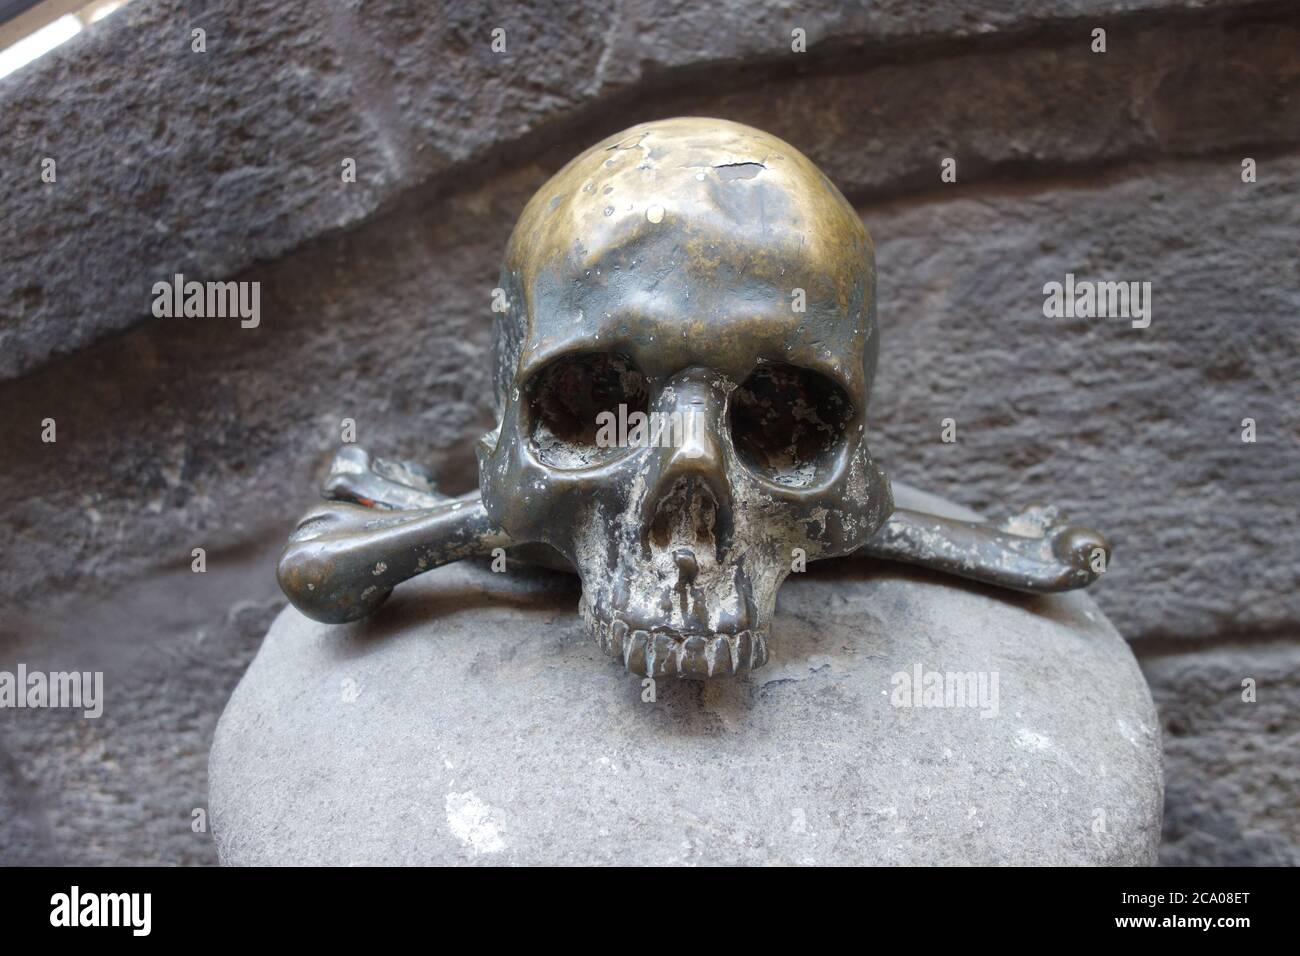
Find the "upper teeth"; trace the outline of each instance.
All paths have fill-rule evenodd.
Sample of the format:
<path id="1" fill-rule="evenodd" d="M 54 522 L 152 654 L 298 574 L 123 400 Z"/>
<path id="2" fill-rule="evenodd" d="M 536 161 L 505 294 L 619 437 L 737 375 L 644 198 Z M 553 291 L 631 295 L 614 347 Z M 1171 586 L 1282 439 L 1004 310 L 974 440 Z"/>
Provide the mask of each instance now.
<path id="1" fill-rule="evenodd" d="M 767 656 L 766 635 L 760 631 L 747 629 L 734 634 L 689 635 L 681 636 L 630 628 L 624 620 L 606 621 L 583 602 L 580 612 L 590 634 L 605 652 L 622 659 L 628 671 L 639 676 L 659 677 L 675 675 L 686 678 L 707 678 L 724 675 L 745 673 L 765 663 Z"/>

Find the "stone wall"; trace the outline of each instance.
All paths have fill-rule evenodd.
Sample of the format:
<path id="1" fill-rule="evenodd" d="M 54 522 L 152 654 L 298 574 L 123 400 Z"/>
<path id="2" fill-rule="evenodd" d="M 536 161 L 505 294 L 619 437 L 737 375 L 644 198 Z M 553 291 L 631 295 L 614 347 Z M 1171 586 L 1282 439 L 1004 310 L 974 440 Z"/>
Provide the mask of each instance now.
<path id="1" fill-rule="evenodd" d="M 688 113 L 748 121 L 787 139 L 814 159 L 858 207 L 877 244 L 883 353 L 871 414 L 874 448 L 891 474 L 992 514 L 1047 499 L 1111 535 L 1117 559 L 1094 593 L 1142 661 L 1163 719 L 1167 764 L 1166 863 L 1300 863 L 1300 519 L 1300 373 L 1300 11 L 1288 3 L 1067 0 L 833 5 L 816 14 L 783 3 L 437 4 L 210 2 L 201 15 L 180 2 L 139 0 L 0 84 L 0 599 L 0 667 L 104 669 L 113 705 L 98 722 L 51 710 L 0 713 L 0 862 L 210 863 L 211 841 L 190 824 L 206 801 L 205 761 L 214 721 L 282 600 L 273 580 L 274 557 L 352 417 L 365 447 L 427 461 L 450 491 L 474 486 L 471 445 L 488 423 L 488 305 L 505 239 L 527 196 L 578 149 L 639 120 Z M 262 323 L 152 318 L 152 285 L 174 275 L 260 281 Z M 1151 282 L 1153 321 L 1043 318 L 1043 283 L 1082 278 Z M 192 548 L 207 550 L 208 573 L 190 573 Z M 958 442 L 939 441 L 940 420 L 956 419 Z M 943 158 L 957 159 L 957 183 L 939 181 Z M 57 160 L 57 183 L 40 182 L 43 157 Z M 41 442 L 43 419 L 57 420 L 57 443 Z M 807 53 L 791 52 L 792 29 L 806 30 Z M 342 160 L 356 160 L 357 182 L 341 182 Z M 193 28 L 205 30 L 207 53 L 191 52 Z M 489 49 L 495 27 L 506 30 L 506 53 Z M 1241 181 L 1245 157 L 1257 161 L 1257 182 Z M 1257 441 L 1242 442 L 1242 419 L 1256 420 Z M 1106 29 L 1106 53 L 1089 49 L 1097 27 Z M 1257 702 L 1242 701 L 1244 679 L 1255 681 Z"/>

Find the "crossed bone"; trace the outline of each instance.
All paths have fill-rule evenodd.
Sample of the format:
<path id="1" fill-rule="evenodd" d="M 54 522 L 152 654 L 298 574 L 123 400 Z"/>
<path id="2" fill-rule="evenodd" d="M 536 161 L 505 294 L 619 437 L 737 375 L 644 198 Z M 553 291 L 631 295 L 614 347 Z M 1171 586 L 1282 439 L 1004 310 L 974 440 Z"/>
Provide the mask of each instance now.
<path id="1" fill-rule="evenodd" d="M 477 491 L 454 498 L 438 493 L 426 471 L 417 464 L 376 458 L 355 445 L 338 452 L 321 494 L 327 500 L 308 511 L 291 535 L 278 566 L 279 583 L 293 605 L 308 617 L 327 623 L 353 622 L 374 613 L 397 585 L 417 575 L 457 560 L 490 556 L 527 542 L 515 542 L 491 522 Z M 1102 535 L 1085 527 L 1066 523 L 1055 507 L 1033 507 L 995 526 L 958 520 L 897 507 L 871 540 L 854 554 L 907 563 L 1001 587 L 1028 592 L 1056 592 L 1088 586 L 1109 565 L 1110 546 Z"/>

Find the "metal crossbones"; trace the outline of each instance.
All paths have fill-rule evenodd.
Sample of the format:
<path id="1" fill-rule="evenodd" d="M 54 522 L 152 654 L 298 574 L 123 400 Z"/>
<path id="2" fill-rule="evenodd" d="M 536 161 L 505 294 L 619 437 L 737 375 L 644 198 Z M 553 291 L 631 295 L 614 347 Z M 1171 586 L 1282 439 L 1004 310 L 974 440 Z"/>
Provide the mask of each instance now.
<path id="1" fill-rule="evenodd" d="M 440 494 L 418 464 L 381 460 L 354 446 L 338 453 L 320 505 L 308 512 L 289 539 L 277 574 L 292 604 L 315 620 L 339 624 L 371 615 L 399 582 L 449 562 L 510 549 L 511 556 L 578 572 L 582 580 L 581 616 L 595 640 L 637 675 L 705 678 L 746 672 L 765 663 L 778 587 L 801 561 L 856 554 L 905 562 L 1020 591 L 1059 591 L 1091 584 L 1110 557 L 1105 538 L 1042 507 L 995 526 L 948 519 L 894 506 L 890 483 L 867 449 L 864 420 L 878 353 L 873 246 L 860 220 L 833 185 L 793 147 L 756 129 L 720 120 L 685 118 L 644 124 L 602 142 L 570 162 L 531 199 L 511 236 L 501 277 L 506 309 L 495 316 L 495 394 L 498 425 L 478 443 L 480 491 L 453 499 Z M 670 442 L 602 440 L 599 422 L 617 409 L 697 423 Z"/>

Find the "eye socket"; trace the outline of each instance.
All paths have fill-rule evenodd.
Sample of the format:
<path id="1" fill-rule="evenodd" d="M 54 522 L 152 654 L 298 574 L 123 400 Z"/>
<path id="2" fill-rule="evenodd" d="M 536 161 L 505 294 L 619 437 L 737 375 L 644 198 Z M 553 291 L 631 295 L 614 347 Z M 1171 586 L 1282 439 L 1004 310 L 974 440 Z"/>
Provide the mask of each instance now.
<path id="1" fill-rule="evenodd" d="M 763 365 L 730 395 L 730 421 L 733 444 L 740 459 L 751 469 L 778 484 L 791 487 L 812 485 L 833 466 L 854 411 L 851 401 L 840 386 L 820 374 L 790 365 Z"/>
<path id="2" fill-rule="evenodd" d="M 575 469 L 597 465 L 622 453 L 625 449 L 616 446 L 602 447 L 597 443 L 601 412 L 611 412 L 618 421 L 621 405 L 625 406 L 623 416 L 646 411 L 649 399 L 644 377 L 627 357 L 614 354 L 585 354 L 557 359 L 532 376 L 527 386 L 531 426 L 530 435 L 536 455 L 543 462 L 556 468 Z"/>

